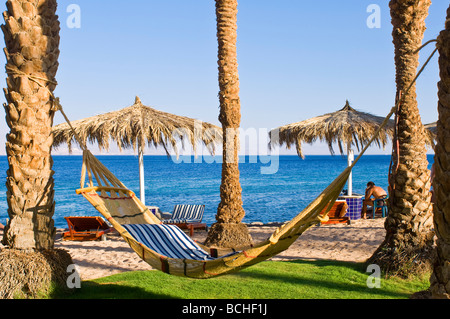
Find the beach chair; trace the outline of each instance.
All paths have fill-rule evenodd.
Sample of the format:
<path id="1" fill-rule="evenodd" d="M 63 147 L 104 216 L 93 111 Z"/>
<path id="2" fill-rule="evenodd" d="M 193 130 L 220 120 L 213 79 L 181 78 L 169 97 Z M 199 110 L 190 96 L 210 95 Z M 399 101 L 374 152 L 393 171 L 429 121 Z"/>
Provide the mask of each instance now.
<path id="1" fill-rule="evenodd" d="M 206 223 L 202 223 L 202 220 L 205 208 L 205 205 L 176 205 L 170 218 L 162 221 L 165 224 L 177 225 L 180 228 L 189 230 L 191 236 L 193 236 L 195 229 L 203 229 L 208 230 Z"/>
<path id="2" fill-rule="evenodd" d="M 340 224 L 345 223 L 350 224 L 350 218 L 347 216 L 345 216 L 347 212 L 348 206 L 347 202 L 344 200 L 338 200 L 336 201 L 335 201 L 329 212 L 327 216 L 329 217 L 328 221 L 321 221 L 320 225 L 321 224 L 327 225 L 328 224 Z M 322 215 L 325 214 L 328 208 L 328 204 L 322 211 Z"/>
<path id="3" fill-rule="evenodd" d="M 78 241 L 92 241 L 101 239 L 105 239 L 106 234 L 114 230 L 107 224 L 103 218 L 99 217 L 65 217 L 68 224 L 69 230 L 63 233 L 63 240 Z"/>

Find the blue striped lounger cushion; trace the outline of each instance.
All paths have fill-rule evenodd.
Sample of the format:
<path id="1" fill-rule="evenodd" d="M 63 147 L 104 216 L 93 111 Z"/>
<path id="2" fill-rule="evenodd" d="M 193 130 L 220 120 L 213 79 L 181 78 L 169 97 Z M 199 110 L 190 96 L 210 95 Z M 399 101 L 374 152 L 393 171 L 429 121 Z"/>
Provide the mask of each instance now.
<path id="1" fill-rule="evenodd" d="M 167 220 L 163 220 L 163 223 L 166 224 L 183 224 L 196 223 L 200 223 L 200 220 L 190 219 L 172 219 L 174 218 Z"/>
<path id="2" fill-rule="evenodd" d="M 172 217 L 168 220 L 162 222 L 172 224 L 175 223 L 200 223 L 203 217 L 205 206 L 203 205 L 189 205 L 176 205 L 173 212 Z"/>
<path id="3" fill-rule="evenodd" d="M 170 258 L 179 259 L 206 260 L 214 260 L 211 256 L 198 246 L 194 241 L 175 225 L 153 224 L 130 224 L 126 225 L 122 225 L 130 234 L 134 239 L 159 254 Z"/>

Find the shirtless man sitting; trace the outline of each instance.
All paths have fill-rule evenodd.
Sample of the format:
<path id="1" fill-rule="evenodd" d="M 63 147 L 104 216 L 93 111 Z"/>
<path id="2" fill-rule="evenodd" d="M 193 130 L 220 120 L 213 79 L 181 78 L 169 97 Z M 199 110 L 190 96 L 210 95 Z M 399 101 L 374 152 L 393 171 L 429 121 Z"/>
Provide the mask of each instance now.
<path id="1" fill-rule="evenodd" d="M 367 206 L 374 206 L 374 202 L 375 200 L 384 199 L 388 196 L 387 195 L 386 191 L 381 188 L 382 187 L 376 186 L 373 182 L 369 182 L 368 181 L 367 186 L 365 193 L 365 198 L 363 202 L 362 214 L 362 218 L 366 220 Z M 373 195 L 374 199 L 370 199 Z"/>

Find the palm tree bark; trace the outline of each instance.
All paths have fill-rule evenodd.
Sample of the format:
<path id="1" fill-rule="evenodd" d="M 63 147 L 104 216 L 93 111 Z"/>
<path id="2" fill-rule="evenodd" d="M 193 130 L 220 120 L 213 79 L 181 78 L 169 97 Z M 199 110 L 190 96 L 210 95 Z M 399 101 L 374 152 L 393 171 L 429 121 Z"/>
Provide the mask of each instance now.
<path id="1" fill-rule="evenodd" d="M 245 214 L 243 206 L 239 176 L 238 154 L 239 150 L 239 129 L 241 116 L 240 111 L 239 82 L 236 43 L 237 39 L 237 0 L 216 0 L 217 34 L 219 46 L 218 50 L 220 115 L 219 119 L 222 124 L 224 141 L 223 146 L 222 180 L 220 190 L 221 199 L 216 217 L 217 222 L 212 225 L 205 243 L 210 246 L 231 247 L 251 244 L 251 237 L 246 226 L 241 222 Z"/>
<path id="2" fill-rule="evenodd" d="M 390 5 L 393 28 L 393 41 L 395 48 L 396 80 L 398 94 L 403 92 L 403 100 L 397 115 L 398 119 L 398 151 L 394 151 L 393 171 L 390 177 L 390 193 L 389 214 L 385 226 L 387 233 L 384 241 L 368 262 L 372 264 L 377 264 L 388 274 L 406 275 L 412 272 L 421 272 L 430 268 L 430 255 L 432 251 L 434 234 L 433 229 L 433 219 L 430 189 L 431 185 L 426 154 L 425 132 L 419 113 L 415 85 L 407 92 L 416 75 L 419 62 L 419 55 L 417 49 L 421 46 L 425 29 L 425 21 L 431 1 L 427 0 L 391 0 Z"/>
<path id="3" fill-rule="evenodd" d="M 55 207 L 53 186 L 54 186 L 51 151 L 53 139 L 51 133 L 54 113 L 51 93 L 56 87 L 55 77 L 58 67 L 60 25 L 56 14 L 57 0 L 8 0 L 7 9 L 4 15 L 6 25 L 2 25 L 6 46 L 5 52 L 7 61 L 6 67 L 8 75 L 5 96 L 8 104 L 4 104 L 6 112 L 6 120 L 10 130 L 7 136 L 6 149 L 9 166 L 6 183 L 9 221 L 5 229 L 3 244 L 13 249 L 28 250 L 53 249 L 55 230 L 53 216 Z"/>
<path id="4" fill-rule="evenodd" d="M 439 113 L 439 120 L 437 124 L 437 144 L 435 154 L 435 177 L 433 184 L 436 196 L 434 207 L 434 217 L 437 240 L 436 258 L 433 267 L 433 273 L 430 280 L 431 284 L 430 291 L 433 298 L 450 298 L 450 173 L 450 83 L 450 6 L 447 12 L 447 19 L 445 25 L 445 30 L 441 32 L 438 38 L 438 45 L 440 56 L 439 60 L 441 80 L 438 85 L 439 91 L 438 93 L 439 99 L 438 109 Z"/>
<path id="5" fill-rule="evenodd" d="M 9 166 L 6 183 L 9 221 L 6 226 L 2 243 L 7 247 L 0 251 L 0 269 L 8 269 L 0 277 L 0 298 L 13 298 L 17 296 L 24 298 L 35 298 L 42 294 L 49 294 L 53 286 L 62 289 L 67 288 L 67 266 L 73 263 L 71 256 L 64 250 L 53 250 L 55 233 L 53 217 L 55 207 L 53 185 L 54 187 L 51 152 L 53 138 L 51 132 L 54 113 L 52 93 L 56 86 L 55 78 L 58 67 L 60 25 L 56 14 L 57 0 L 7 0 L 7 10 L 4 14 L 5 24 L 1 26 L 5 39 L 6 70 L 8 74 L 5 95 L 7 102 L 4 106 L 6 113 L 6 121 L 11 131 L 7 135 L 6 149 Z"/>

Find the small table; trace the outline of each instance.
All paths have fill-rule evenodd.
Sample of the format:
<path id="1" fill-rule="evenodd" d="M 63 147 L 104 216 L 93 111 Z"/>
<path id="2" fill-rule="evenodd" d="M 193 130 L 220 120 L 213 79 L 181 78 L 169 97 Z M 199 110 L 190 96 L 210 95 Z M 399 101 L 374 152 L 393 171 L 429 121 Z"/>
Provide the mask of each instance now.
<path id="1" fill-rule="evenodd" d="M 348 206 L 347 215 L 352 220 L 357 220 L 361 218 L 362 201 L 364 196 L 360 195 L 354 195 L 352 196 L 341 196 L 337 199 L 342 200 L 346 200 Z"/>

